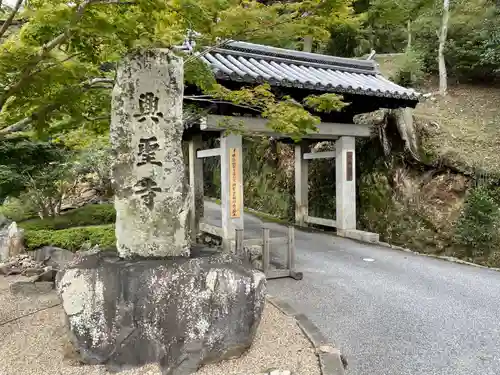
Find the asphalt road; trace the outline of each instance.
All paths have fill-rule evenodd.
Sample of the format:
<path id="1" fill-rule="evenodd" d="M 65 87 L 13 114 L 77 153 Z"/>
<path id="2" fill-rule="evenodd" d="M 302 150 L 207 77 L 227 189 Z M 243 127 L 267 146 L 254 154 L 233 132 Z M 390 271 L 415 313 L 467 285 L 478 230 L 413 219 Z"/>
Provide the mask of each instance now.
<path id="1" fill-rule="evenodd" d="M 298 310 L 304 312 L 347 357 L 349 362 L 348 375 L 500 375 L 500 272 L 445 261 L 365 244 L 325 234 L 296 231 L 297 269 L 305 274 L 302 282 L 290 279 L 272 280 L 268 283 L 269 293 L 290 300 Z M 245 215 L 245 237 L 254 238 L 260 235 L 262 223 L 256 217 Z M 210 222 L 220 225 L 220 207 L 207 201 L 205 215 Z M 271 230 L 271 237 L 285 236 L 286 228 L 276 224 L 266 224 Z"/>

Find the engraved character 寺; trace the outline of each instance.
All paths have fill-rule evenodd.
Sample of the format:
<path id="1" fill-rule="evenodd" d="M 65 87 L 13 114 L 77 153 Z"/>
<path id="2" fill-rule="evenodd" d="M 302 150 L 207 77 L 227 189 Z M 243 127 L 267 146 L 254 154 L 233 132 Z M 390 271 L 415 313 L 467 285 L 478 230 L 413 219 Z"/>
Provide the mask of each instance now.
<path id="1" fill-rule="evenodd" d="M 156 197 L 157 193 L 162 191 L 155 181 L 148 177 L 143 177 L 135 186 L 136 190 L 135 191 L 136 194 L 140 195 L 146 206 L 151 210 L 154 206 L 154 198 Z"/>

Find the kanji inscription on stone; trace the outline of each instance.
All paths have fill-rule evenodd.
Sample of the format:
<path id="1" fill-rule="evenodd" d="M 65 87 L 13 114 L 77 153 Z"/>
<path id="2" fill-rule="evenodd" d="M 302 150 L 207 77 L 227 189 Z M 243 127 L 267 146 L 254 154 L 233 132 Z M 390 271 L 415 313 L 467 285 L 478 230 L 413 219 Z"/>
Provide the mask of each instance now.
<path id="1" fill-rule="evenodd" d="M 183 59 L 166 49 L 149 49 L 129 54 L 118 64 L 116 82 L 113 89 L 110 134 L 111 145 L 114 154 L 112 170 L 112 178 L 115 194 L 117 250 L 121 258 L 144 257 L 189 256 L 191 239 L 190 220 L 190 196 L 186 179 L 186 165 L 183 154 L 183 81 Z"/>
<path id="2" fill-rule="evenodd" d="M 154 206 L 154 198 L 156 197 L 157 193 L 162 191 L 161 189 L 155 181 L 149 177 L 143 177 L 135 186 L 135 193 L 141 197 L 147 207 L 151 210 Z"/>
<path id="3" fill-rule="evenodd" d="M 139 119 L 137 120 L 141 123 L 145 121 L 149 118 L 157 124 L 158 124 L 160 118 L 163 118 L 163 113 L 158 111 L 159 98 L 150 92 L 146 93 L 142 93 L 139 98 L 139 114 L 134 114 L 134 117 Z"/>
<path id="4" fill-rule="evenodd" d="M 148 138 L 140 138 L 139 143 L 139 149 L 138 156 L 140 157 L 140 161 L 137 164 L 137 166 L 142 166 L 147 164 L 151 164 L 159 166 L 162 166 L 162 163 L 156 159 L 156 152 L 159 148 L 159 144 L 156 137 L 155 136 Z"/>

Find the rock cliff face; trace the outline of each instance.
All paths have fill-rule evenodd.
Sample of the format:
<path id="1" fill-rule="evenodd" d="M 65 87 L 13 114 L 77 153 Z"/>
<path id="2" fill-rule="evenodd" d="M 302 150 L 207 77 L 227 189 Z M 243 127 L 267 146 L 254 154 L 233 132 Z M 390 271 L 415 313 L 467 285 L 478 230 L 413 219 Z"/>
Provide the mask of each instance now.
<path id="1" fill-rule="evenodd" d="M 229 255 L 202 256 L 195 258 L 178 258 L 158 260 L 139 260 L 129 261 L 101 253 L 80 256 L 57 275 L 57 289 L 62 299 L 75 346 L 86 363 L 107 365 L 112 369 L 118 369 L 128 366 L 137 366 L 157 362 L 163 369 L 165 374 L 190 374 L 203 364 L 239 356 L 251 346 L 263 310 L 265 298 L 265 275 Z"/>

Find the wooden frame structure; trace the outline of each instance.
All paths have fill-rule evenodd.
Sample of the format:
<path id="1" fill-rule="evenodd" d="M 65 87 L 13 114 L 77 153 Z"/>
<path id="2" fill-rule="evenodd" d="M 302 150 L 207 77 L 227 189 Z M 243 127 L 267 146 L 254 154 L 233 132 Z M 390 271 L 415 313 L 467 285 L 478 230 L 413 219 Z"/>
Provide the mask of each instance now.
<path id="1" fill-rule="evenodd" d="M 338 235 L 355 238 L 370 236 L 376 241 L 376 235 L 356 230 L 356 169 L 355 138 L 360 137 L 370 137 L 371 131 L 369 124 L 355 123 L 354 116 L 384 108 L 400 108 L 415 107 L 419 99 L 419 94 L 412 90 L 394 84 L 381 75 L 375 62 L 371 60 L 350 59 L 289 50 L 243 42 L 231 41 L 222 47 L 211 49 L 200 55 L 200 59 L 212 69 L 218 82 L 230 89 L 239 89 L 245 86 L 268 83 L 277 97 L 288 96 L 300 103 L 308 96 L 329 93 L 341 94 L 348 105 L 340 111 L 327 113 L 313 113 L 322 120 L 317 126 L 317 132 L 304 135 L 300 143 L 295 145 L 295 222 L 300 226 L 311 224 L 336 228 Z M 243 209 L 243 155 L 241 134 L 226 134 L 227 128 L 239 128 L 242 134 L 253 134 L 267 136 L 285 142 L 291 142 L 290 134 L 277 133 L 268 127 L 268 122 L 250 107 L 215 101 L 204 98 L 197 101 L 200 91 L 193 87 L 185 87 L 185 102 L 203 107 L 204 115 L 185 125 L 184 137 L 189 143 L 190 192 L 194 200 L 190 208 L 193 239 L 201 228 L 212 234 L 220 233 L 225 248 L 229 248 L 236 239 L 238 232 L 244 230 Z M 308 160 L 335 158 L 336 172 L 336 211 L 335 220 L 309 216 L 308 193 Z M 206 157 L 221 157 L 221 194 L 222 228 L 214 227 L 200 221 L 203 216 L 203 164 L 201 160 Z M 335 141 L 335 151 L 310 153 L 311 143 L 320 141 Z M 202 150 L 202 138 L 220 138 L 220 146 L 209 150 Z M 267 239 L 263 232 L 263 251 L 265 254 Z M 225 120 L 229 117 L 231 121 L 230 126 Z"/>
<path id="2" fill-rule="evenodd" d="M 270 229 L 265 227 L 262 228 L 262 239 L 250 239 L 244 240 L 243 230 L 236 230 L 235 248 L 235 252 L 237 256 L 248 259 L 250 255 L 245 253 L 245 247 L 250 246 L 262 246 L 262 270 L 267 279 L 274 279 L 291 277 L 296 280 L 302 280 L 303 276 L 302 272 L 297 272 L 295 268 L 295 230 L 293 226 L 288 226 L 288 237 L 282 237 L 270 238 Z M 270 249 L 271 245 L 281 245 L 286 246 L 287 251 L 286 264 L 284 269 L 270 269 L 271 262 Z"/>
<path id="3" fill-rule="evenodd" d="M 296 202 L 296 222 L 300 225 L 312 224 L 335 228 L 342 231 L 356 230 L 356 183 L 355 160 L 355 138 L 352 136 L 342 136 L 337 139 L 335 143 L 335 151 L 317 152 L 309 152 L 309 145 L 306 141 L 295 146 L 295 180 Z M 308 211 L 308 161 L 317 159 L 336 159 L 336 220 L 321 218 L 310 216 Z"/>
<path id="4" fill-rule="evenodd" d="M 368 137 L 371 133 L 369 126 L 334 123 L 320 123 L 317 133 L 305 135 L 301 142 L 295 145 L 295 221 L 300 227 L 310 224 L 336 228 L 339 235 L 350 236 L 357 234 L 356 225 L 356 200 L 355 137 Z M 231 243 L 236 237 L 236 229 L 244 229 L 243 157 L 242 134 L 225 134 L 225 116 L 215 115 L 208 115 L 200 121 L 200 132 L 220 137 L 220 147 L 208 149 L 201 149 L 201 135 L 197 134 L 189 140 L 190 189 L 192 196 L 191 215 L 194 234 L 200 230 L 200 219 L 203 215 L 200 207 L 203 194 L 203 168 L 202 159 L 209 157 L 221 157 L 221 200 L 222 218 L 221 235 L 224 249 L 228 249 Z M 336 220 L 309 216 L 308 191 L 308 168 L 309 160 L 334 158 L 336 163 Z M 291 137 L 286 134 L 276 134 L 266 126 L 267 121 L 261 118 L 243 117 L 233 117 L 243 132 L 273 137 L 287 141 Z M 325 140 L 335 142 L 335 151 L 319 152 L 310 152 L 311 143 Z M 213 227 L 208 233 L 215 233 Z"/>

